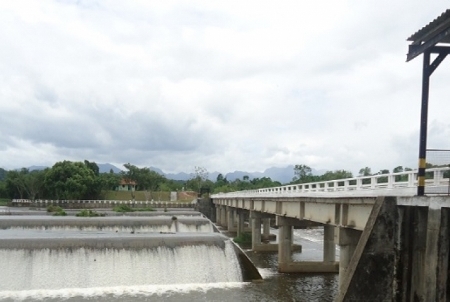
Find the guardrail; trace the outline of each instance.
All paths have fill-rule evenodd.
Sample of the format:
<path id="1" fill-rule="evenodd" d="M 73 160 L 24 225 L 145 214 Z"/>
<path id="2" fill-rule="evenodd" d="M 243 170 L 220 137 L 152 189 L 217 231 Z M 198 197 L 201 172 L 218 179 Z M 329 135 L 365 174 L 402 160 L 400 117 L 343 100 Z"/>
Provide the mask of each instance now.
<path id="1" fill-rule="evenodd" d="M 303 193 L 351 192 L 361 191 L 390 190 L 413 188 L 417 188 L 417 170 L 386 174 L 380 174 L 368 176 L 360 176 L 352 178 L 325 181 L 308 183 L 294 184 L 276 187 L 265 188 L 226 193 L 221 193 L 213 194 L 211 198 L 224 197 L 237 197 L 249 195 L 255 196 L 260 195 L 274 195 L 281 194 L 285 195 Z M 426 180 L 426 188 L 441 188 L 438 193 L 443 193 L 448 194 L 450 191 L 444 189 L 449 188 L 449 178 L 444 178 L 444 173 L 450 170 L 450 168 L 434 168 L 426 170 L 427 179 Z"/>

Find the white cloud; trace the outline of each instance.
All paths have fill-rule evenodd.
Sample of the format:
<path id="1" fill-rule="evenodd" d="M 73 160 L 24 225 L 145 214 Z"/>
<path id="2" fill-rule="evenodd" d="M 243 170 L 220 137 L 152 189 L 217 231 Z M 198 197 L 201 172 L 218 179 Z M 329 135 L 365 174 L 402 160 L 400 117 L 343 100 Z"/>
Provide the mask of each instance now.
<path id="1" fill-rule="evenodd" d="M 406 63 L 407 37 L 435 18 L 447 8 L 447 2 L 399 1 L 394 3 L 386 1 L 324 0 L 310 2 L 294 1 L 230 1 L 222 2 L 200 1 L 43 1 L 0 2 L 0 43 L 0 111 L 2 115 L 0 126 L 0 167 L 11 168 L 34 165 L 50 165 L 64 159 L 133 164 L 158 167 L 167 172 L 192 171 L 195 165 L 224 173 L 236 170 L 261 171 L 268 167 L 305 163 L 317 169 L 345 169 L 357 172 L 361 167 L 370 166 L 375 171 L 400 165 L 416 165 L 420 106 L 421 58 Z M 448 148 L 445 138 L 449 127 L 447 94 L 448 64 L 445 60 L 433 75 L 430 98 L 430 143 L 437 148 Z"/>

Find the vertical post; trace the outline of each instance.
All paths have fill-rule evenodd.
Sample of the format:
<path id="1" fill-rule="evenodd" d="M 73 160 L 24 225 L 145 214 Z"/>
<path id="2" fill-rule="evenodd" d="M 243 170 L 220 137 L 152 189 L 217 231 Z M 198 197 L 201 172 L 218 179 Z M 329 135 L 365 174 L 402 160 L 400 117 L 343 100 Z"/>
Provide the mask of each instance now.
<path id="1" fill-rule="evenodd" d="M 268 240 L 269 240 L 270 236 L 270 218 L 264 218 L 262 219 L 263 227 L 263 239 Z"/>
<path id="2" fill-rule="evenodd" d="M 226 217 L 227 215 L 226 206 L 223 206 L 222 204 L 221 209 L 221 226 L 223 227 L 227 227 L 227 221 Z"/>
<path id="3" fill-rule="evenodd" d="M 238 238 L 244 231 L 244 212 L 241 210 L 239 210 L 238 213 L 237 234 Z"/>
<path id="4" fill-rule="evenodd" d="M 426 159 L 427 137 L 427 129 L 428 109 L 429 87 L 429 82 L 430 74 L 429 70 L 430 60 L 430 50 L 424 52 L 423 65 L 422 92 L 421 114 L 420 131 L 419 156 L 418 177 L 418 181 L 417 196 L 424 196 L 425 190 L 425 177 Z"/>
<path id="5" fill-rule="evenodd" d="M 252 249 L 254 249 L 261 244 L 261 219 L 256 213 L 252 213 Z"/>
<path id="6" fill-rule="evenodd" d="M 340 260 L 339 261 L 339 287 L 341 287 L 346 276 L 347 272 L 347 267 L 348 267 L 357 245 L 362 232 L 352 229 L 341 227 L 339 229 Z"/>
<path id="7" fill-rule="evenodd" d="M 221 207 L 220 205 L 216 205 L 216 224 L 221 225 Z"/>
<path id="8" fill-rule="evenodd" d="M 235 227 L 234 229 L 235 223 L 235 209 L 231 208 L 232 207 L 227 207 L 227 227 L 229 231 L 235 231 Z"/>
<path id="9" fill-rule="evenodd" d="M 335 262 L 336 252 L 334 237 L 335 233 L 335 227 L 332 225 L 324 225 L 324 238 L 323 257 L 323 261 L 326 262 Z"/>
<path id="10" fill-rule="evenodd" d="M 289 225 L 284 217 L 278 217 L 279 221 L 279 235 L 278 258 L 278 271 L 283 272 L 287 269 L 292 261 L 291 254 L 293 239 L 292 233 L 293 229 L 292 225 Z"/>

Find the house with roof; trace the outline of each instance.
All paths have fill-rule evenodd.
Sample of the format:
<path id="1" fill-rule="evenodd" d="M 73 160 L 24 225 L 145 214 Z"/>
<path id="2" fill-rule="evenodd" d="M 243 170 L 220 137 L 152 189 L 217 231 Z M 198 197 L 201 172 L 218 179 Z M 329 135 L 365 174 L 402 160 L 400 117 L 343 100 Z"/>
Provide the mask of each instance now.
<path id="1" fill-rule="evenodd" d="M 135 181 L 128 179 L 122 178 L 120 181 L 119 185 L 116 187 L 116 191 L 135 191 L 136 189 L 137 184 Z"/>

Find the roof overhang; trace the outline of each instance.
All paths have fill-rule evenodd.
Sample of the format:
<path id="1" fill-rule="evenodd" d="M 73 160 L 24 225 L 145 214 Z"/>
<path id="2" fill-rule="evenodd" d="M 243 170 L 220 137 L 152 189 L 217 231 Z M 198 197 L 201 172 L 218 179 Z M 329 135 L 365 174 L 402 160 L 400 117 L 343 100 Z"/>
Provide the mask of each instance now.
<path id="1" fill-rule="evenodd" d="M 441 54 L 450 52 L 450 10 L 447 10 L 437 18 L 412 35 L 406 40 L 412 42 L 409 46 L 409 50 L 407 56 L 407 62 L 413 59 L 423 53 L 427 51 L 431 53 L 437 53 Z"/>

